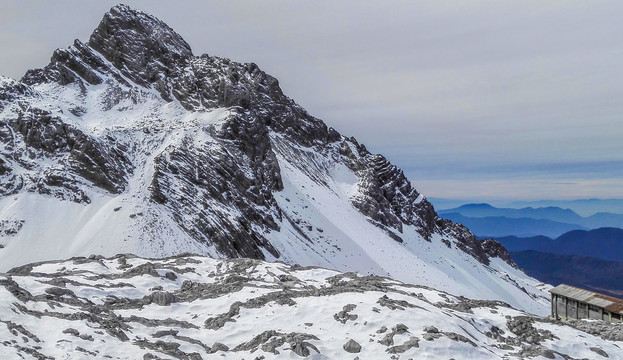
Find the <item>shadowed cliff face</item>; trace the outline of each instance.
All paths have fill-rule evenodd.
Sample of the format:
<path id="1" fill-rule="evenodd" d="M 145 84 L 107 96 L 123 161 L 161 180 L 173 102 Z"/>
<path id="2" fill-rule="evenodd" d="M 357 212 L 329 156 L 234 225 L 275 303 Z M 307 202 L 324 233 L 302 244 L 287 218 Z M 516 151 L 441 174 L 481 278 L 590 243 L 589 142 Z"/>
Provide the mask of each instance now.
<path id="1" fill-rule="evenodd" d="M 285 215 L 274 195 L 285 189 L 279 159 L 284 159 L 323 187 L 332 181 L 332 167 L 345 165 L 357 178 L 356 190 L 349 200 L 368 220 L 397 242 L 404 242 L 405 227 L 412 227 L 427 241 L 438 235 L 484 264 L 489 264 L 490 255 L 510 261 L 504 249 L 490 244 L 486 248 L 464 227 L 438 217 L 432 206 L 411 184 L 402 171 L 380 155 L 371 154 L 353 138 L 346 138 L 311 115 L 282 93 L 277 80 L 251 63 L 243 64 L 208 55 L 194 56 L 188 44 L 166 24 L 150 15 L 119 4 L 107 13 L 86 44 L 77 40 L 69 48 L 56 50 L 46 68 L 28 71 L 20 82 L 3 80 L 0 90 L 0 179 L 0 195 L 6 196 L 22 192 L 40 193 L 85 204 L 90 203 L 94 193 L 111 195 L 137 192 L 137 197 L 145 195 L 151 204 L 169 212 L 179 227 L 196 241 L 215 247 L 219 254 L 226 257 L 279 258 L 281 254 L 266 234 L 281 231 Z M 205 120 L 217 109 L 228 109 L 219 119 Z M 317 155 L 330 165 L 317 166 Z M 276 147 L 276 138 L 288 145 Z M 298 224 L 291 222 L 298 232 L 303 233 Z"/>

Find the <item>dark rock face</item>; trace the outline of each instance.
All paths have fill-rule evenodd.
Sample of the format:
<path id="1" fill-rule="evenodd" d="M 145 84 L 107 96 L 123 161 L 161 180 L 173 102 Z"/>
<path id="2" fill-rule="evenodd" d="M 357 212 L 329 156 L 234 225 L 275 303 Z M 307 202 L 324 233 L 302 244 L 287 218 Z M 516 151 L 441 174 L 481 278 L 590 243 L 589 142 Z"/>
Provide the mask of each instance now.
<path id="1" fill-rule="evenodd" d="M 343 349 L 347 352 L 352 353 L 359 353 L 361 350 L 361 345 L 355 341 L 351 339 L 348 342 L 343 345 Z"/>
<path id="2" fill-rule="evenodd" d="M 343 310 L 334 315 L 334 319 L 344 324 L 348 321 L 355 321 L 358 317 L 358 315 L 354 314 L 350 314 L 350 312 L 354 310 L 357 306 L 353 304 L 348 304 L 343 307 Z"/>
<path id="3" fill-rule="evenodd" d="M 263 247 L 275 256 L 279 255 L 267 240 L 252 230 L 252 224 L 257 224 L 266 229 L 278 230 L 281 219 L 272 192 L 282 190 L 279 168 L 275 155 L 271 149 L 266 128 L 234 116 L 226 122 L 218 133 L 214 131 L 212 135 L 219 142 L 197 146 L 193 140 L 184 141 L 177 147 L 158 155 L 155 161 L 155 169 L 150 189 L 153 200 L 162 204 L 180 217 L 187 216 L 194 220 L 189 223 L 180 221 L 181 226 L 196 239 L 209 243 L 214 243 L 219 251 L 229 257 L 239 256 L 264 259 L 263 253 L 259 249 Z M 233 219 L 227 215 L 230 209 L 238 209 L 240 215 Z"/>
<path id="4" fill-rule="evenodd" d="M 18 82 L 8 78 L 4 78 L 0 76 L 0 112 L 4 109 L 5 104 L 9 104 L 14 101 L 22 97 L 29 96 L 36 96 L 35 91 L 24 83 Z"/>
<path id="5" fill-rule="evenodd" d="M 148 300 L 152 303 L 156 304 L 160 306 L 168 306 L 176 301 L 175 295 L 171 293 L 163 291 L 156 291 L 148 295 Z"/>
<path id="6" fill-rule="evenodd" d="M 453 223 L 449 220 L 439 218 L 435 213 L 436 223 L 442 230 L 443 235 L 459 240 L 455 243 L 458 248 L 471 255 L 476 259 L 487 266 L 489 263 L 489 257 L 486 252 L 481 241 L 477 239 L 475 235 L 469 231 L 466 227 L 461 224 L 457 224 Z"/>
<path id="7" fill-rule="evenodd" d="M 381 155 L 370 154 L 364 146 L 357 143 L 355 139 L 343 139 L 340 148 L 340 153 L 346 159 L 346 163 L 360 178 L 360 187 L 362 196 L 352 199 L 353 204 L 364 214 L 368 216 L 379 225 L 386 228 L 389 235 L 397 241 L 403 242 L 399 234 L 403 232 L 403 225 L 413 225 L 424 238 L 430 240 L 433 233 L 441 234 L 458 240 L 457 246 L 484 264 L 489 265 L 489 254 L 483 248 L 482 244 L 468 229 L 463 226 L 441 218 L 437 215 L 431 203 L 415 190 L 402 171 Z M 509 255 L 505 261 L 510 261 Z"/>
<path id="8" fill-rule="evenodd" d="M 122 74 L 140 85 L 144 86 L 152 84 L 161 94 L 165 100 L 171 101 L 169 84 L 166 79 L 171 76 L 178 76 L 179 63 L 189 58 L 192 54 L 190 47 L 182 38 L 163 22 L 150 15 L 131 9 L 125 5 L 116 5 L 104 17 L 89 39 L 88 45 L 101 54 L 115 66 Z"/>
<path id="9" fill-rule="evenodd" d="M 265 234 L 279 230 L 285 218 L 273 195 L 284 189 L 278 157 L 283 157 L 321 185 L 330 175 L 330 166 L 339 163 L 345 165 L 358 176 L 358 195 L 351 198 L 352 204 L 373 223 L 398 242 L 403 242 L 404 226 L 413 226 L 427 241 L 437 234 L 450 244 L 449 239 L 456 239 L 456 246 L 486 265 L 492 255 L 511 261 L 504 250 L 489 242 L 481 243 L 464 227 L 438 217 L 432 206 L 411 184 L 402 171 L 381 155 L 372 154 L 353 138 L 345 138 L 284 95 L 277 80 L 251 63 L 243 64 L 208 55 L 194 56 L 189 45 L 166 24 L 152 16 L 119 4 L 106 13 L 86 44 L 76 40 L 70 48 L 56 50 L 46 68 L 28 71 L 20 82 L 0 81 L 0 108 L 25 104 L 12 119 L 0 121 L 0 196 L 13 194 L 24 189 L 83 203 L 90 203 L 89 194 L 83 190 L 83 185 L 100 188 L 111 194 L 126 192 L 130 178 L 157 146 L 141 150 L 138 143 L 146 138 L 162 142 L 172 131 L 156 121 L 142 127 L 110 129 L 102 135 L 91 135 L 50 112 L 26 104 L 38 96 L 33 89 L 41 85 L 51 85 L 74 89 L 78 92 L 77 105 L 67 109 L 78 123 L 93 110 L 86 101 L 93 86 L 106 89 L 98 111 L 123 111 L 130 104 L 139 105 L 146 101 L 154 88 L 164 102 L 178 103 L 189 112 L 203 114 L 218 108 L 227 108 L 230 114 L 217 125 L 195 125 L 197 136 L 187 135 L 153 153 L 153 171 L 148 176 L 149 200 L 170 211 L 181 229 L 199 242 L 212 245 L 224 256 L 263 259 L 269 254 L 277 259 L 280 255 Z M 323 167 L 301 149 L 308 149 L 334 162 Z M 53 159 L 55 166 L 37 168 L 37 159 Z M 30 170 L 27 176 L 19 175 L 14 169 L 19 166 Z M 203 135 L 210 140 L 197 140 Z"/>
<path id="10" fill-rule="evenodd" d="M 28 113 L 20 114 L 15 124 L 15 130 L 23 136 L 24 143 L 32 149 L 39 150 L 46 154 L 66 153 L 68 169 L 97 186 L 112 193 L 118 193 L 124 190 L 126 173 L 130 165 L 119 149 L 107 145 L 62 122 L 58 119 L 53 118 L 43 110 L 33 109 Z M 61 179 L 55 179 L 54 174 L 50 174 L 46 182 L 50 185 L 60 184 Z"/>
<path id="11" fill-rule="evenodd" d="M 0 156 L 0 175 L 8 178 L 0 188 L 0 195 L 9 195 L 18 191 L 25 187 L 28 191 L 34 191 L 46 194 L 53 194 L 63 199 L 89 203 L 89 198 L 78 185 L 84 182 L 113 193 L 121 193 L 125 188 L 127 174 L 132 172 L 132 166 L 115 143 L 109 143 L 95 138 L 53 116 L 47 111 L 32 107 L 18 112 L 16 118 L 5 121 L 0 120 L 0 145 L 5 149 Z M 58 165 L 37 171 L 36 161 L 47 159 L 58 163 Z M 26 175 L 12 174 L 12 164 L 33 171 Z"/>
<path id="12" fill-rule="evenodd" d="M 510 254 L 506 248 L 505 249 L 503 245 L 496 241 L 491 239 L 486 239 L 482 241 L 482 246 L 486 254 L 491 257 L 497 257 L 503 260 L 509 264 L 516 267 L 515 262 L 511 258 Z"/>

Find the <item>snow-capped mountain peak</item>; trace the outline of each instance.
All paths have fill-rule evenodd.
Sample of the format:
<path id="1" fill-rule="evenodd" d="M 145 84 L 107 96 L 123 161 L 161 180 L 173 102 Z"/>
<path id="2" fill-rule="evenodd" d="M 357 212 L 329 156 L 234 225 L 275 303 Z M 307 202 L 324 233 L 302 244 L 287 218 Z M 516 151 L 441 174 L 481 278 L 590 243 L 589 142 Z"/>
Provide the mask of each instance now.
<path id="1" fill-rule="evenodd" d="M 494 241 L 479 241 L 467 228 L 438 217 L 430 203 L 411 184 L 402 171 L 381 155 L 372 154 L 354 139 L 343 136 L 284 95 L 277 80 L 251 63 L 244 64 L 208 55 L 194 56 L 188 44 L 163 22 L 149 15 L 120 4 L 107 13 L 86 44 L 77 40 L 68 48 L 55 51 L 48 66 L 28 71 L 21 81 L 0 80 L 0 262 L 3 270 L 32 261 L 80 255 L 130 253 L 154 258 L 188 252 L 217 257 L 247 257 L 382 275 L 467 296 L 501 300 L 534 313 L 548 312 L 548 300 L 542 286 L 514 267 L 504 248 Z"/>

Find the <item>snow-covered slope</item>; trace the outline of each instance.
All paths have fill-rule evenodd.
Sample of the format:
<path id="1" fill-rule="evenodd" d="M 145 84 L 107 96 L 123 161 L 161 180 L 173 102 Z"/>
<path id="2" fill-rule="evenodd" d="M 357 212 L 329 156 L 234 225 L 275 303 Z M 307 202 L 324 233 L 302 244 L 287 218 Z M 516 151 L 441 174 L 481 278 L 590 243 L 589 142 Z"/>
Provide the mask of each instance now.
<path id="1" fill-rule="evenodd" d="M 152 260 L 120 255 L 109 259 L 94 257 L 35 264 L 21 267 L 0 276 L 0 357 L 4 359 L 22 358 L 27 359 L 279 359 L 303 358 L 312 359 L 445 359 L 498 359 L 521 358 L 554 359 L 623 359 L 623 325 L 582 324 L 594 335 L 513 309 L 500 302 L 461 298 L 426 287 L 410 285 L 378 276 L 365 276 L 312 267 L 304 268 L 247 259 L 219 260 L 196 256 L 184 256 Z"/>
<path id="2" fill-rule="evenodd" d="M 75 255 L 131 253 L 155 258 L 188 252 L 219 258 L 244 257 L 381 275 L 474 298 L 502 300 L 527 311 L 544 314 L 550 310 L 545 287 L 514 267 L 505 249 L 493 241 L 478 241 L 467 228 L 438 217 L 430 203 L 415 189 L 401 171 L 380 155 L 371 154 L 354 139 L 345 137 L 312 116 L 282 93 L 277 80 L 255 66 L 206 55 L 194 56 L 188 44 L 166 24 L 153 17 L 120 4 L 107 13 L 86 44 L 77 40 L 68 48 L 55 51 L 48 67 L 28 71 L 20 81 L 0 77 L 0 271 L 32 261 L 67 258 Z"/>

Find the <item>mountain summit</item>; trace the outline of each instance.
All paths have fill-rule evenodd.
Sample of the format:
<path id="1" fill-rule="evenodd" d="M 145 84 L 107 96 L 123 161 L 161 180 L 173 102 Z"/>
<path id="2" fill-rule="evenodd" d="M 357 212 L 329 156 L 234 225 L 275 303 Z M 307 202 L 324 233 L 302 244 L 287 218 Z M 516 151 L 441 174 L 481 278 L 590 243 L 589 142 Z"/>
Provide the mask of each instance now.
<path id="1" fill-rule="evenodd" d="M 383 275 L 472 297 L 500 299 L 537 314 L 548 312 L 548 300 L 536 282 L 514 267 L 505 249 L 493 241 L 479 241 L 467 228 L 439 217 L 425 197 L 414 188 L 403 172 L 381 155 L 372 154 L 354 139 L 340 135 L 282 93 L 278 81 L 252 63 L 244 64 L 208 55 L 194 56 L 188 44 L 168 26 L 152 16 L 119 4 L 107 13 L 86 44 L 77 40 L 67 49 L 56 50 L 46 68 L 28 71 L 20 81 L 0 78 L 0 271 L 28 262 L 79 255 L 132 253 L 153 258 L 188 252 L 223 258 L 244 257 L 334 268 L 339 270 Z"/>

